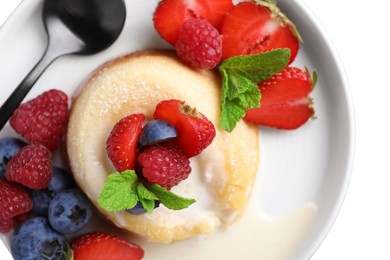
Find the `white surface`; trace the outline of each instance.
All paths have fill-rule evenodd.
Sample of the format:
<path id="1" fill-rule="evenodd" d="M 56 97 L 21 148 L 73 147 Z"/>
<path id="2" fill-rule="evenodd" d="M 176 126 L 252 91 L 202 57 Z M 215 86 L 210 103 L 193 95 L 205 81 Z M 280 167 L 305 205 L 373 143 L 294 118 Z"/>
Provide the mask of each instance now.
<path id="1" fill-rule="evenodd" d="M 367 12 L 368 4 L 352 4 L 356 1 L 338 1 L 334 0 L 322 1 L 315 1 L 303 0 L 317 16 L 328 32 L 338 50 L 345 67 L 349 79 L 355 106 L 357 131 L 355 163 L 349 190 L 344 205 L 336 222 L 323 244 L 312 258 L 316 260 L 327 259 L 390 259 L 390 254 L 385 237 L 390 232 L 388 201 L 390 197 L 389 180 L 390 168 L 387 162 L 388 153 L 384 151 L 390 144 L 389 136 L 390 128 L 388 113 L 390 107 L 387 100 L 390 95 L 389 85 L 383 78 L 387 72 L 385 67 L 390 59 L 390 55 L 386 50 L 390 44 L 388 37 L 386 38 L 387 25 L 390 23 L 385 8 L 378 3 L 385 0 L 378 1 L 372 12 Z M 0 23 L 1 25 L 19 1 L 0 1 Z M 0 250 L 3 259 L 9 259 L 4 257 L 5 252 Z"/>

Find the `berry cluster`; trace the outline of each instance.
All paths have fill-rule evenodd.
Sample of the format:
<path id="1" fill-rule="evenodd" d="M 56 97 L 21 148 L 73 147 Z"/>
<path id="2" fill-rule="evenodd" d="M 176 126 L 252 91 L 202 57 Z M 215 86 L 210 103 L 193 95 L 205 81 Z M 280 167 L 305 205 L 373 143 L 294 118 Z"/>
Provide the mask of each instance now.
<path id="1" fill-rule="evenodd" d="M 16 259 L 62 259 L 67 249 L 67 241 L 65 235 L 73 234 L 86 227 L 92 216 L 92 205 L 85 195 L 77 188 L 70 172 L 52 165 L 52 152 L 59 147 L 64 133 L 68 116 L 68 96 L 60 90 L 51 90 L 19 106 L 10 119 L 10 125 L 28 142 L 12 137 L 0 138 L 0 232 L 5 233 L 16 227 L 12 237 L 11 246 L 12 255 Z M 130 243 L 126 246 L 118 247 L 119 238 L 99 233 L 99 237 L 106 237 L 105 246 L 111 245 L 114 250 L 121 248 L 121 253 L 133 254 L 135 252 L 141 258 L 144 250 Z M 82 253 L 87 251 L 82 245 L 83 235 L 79 240 L 78 247 Z M 90 234 L 90 238 L 94 239 L 94 234 Z M 92 247 L 98 247 L 98 241 Z"/>
<path id="2" fill-rule="evenodd" d="M 235 4 L 230 0 L 195 0 L 191 1 L 179 0 L 164 0 L 159 3 L 155 11 L 153 20 L 154 26 L 161 37 L 176 48 L 177 55 L 190 66 L 203 69 L 213 69 L 223 61 L 233 57 L 252 55 L 278 49 L 290 49 L 289 65 L 293 62 L 298 53 L 300 36 L 294 24 L 270 1 L 243 1 Z M 262 97 L 260 108 L 246 109 L 246 115 L 244 119 L 248 122 L 280 129 L 295 129 L 305 123 L 310 117 L 314 117 L 314 111 L 312 107 L 312 100 L 307 96 L 311 93 L 317 77 L 313 72 L 313 78 L 307 71 L 292 67 L 286 67 L 284 71 L 280 73 L 269 82 L 253 82 L 259 86 Z"/>
<path id="3" fill-rule="evenodd" d="M 64 188 L 68 186 L 61 187 L 63 180 L 71 178 L 69 173 L 64 174 L 64 177 L 57 175 L 58 167 L 53 170 L 52 161 L 52 151 L 59 147 L 65 129 L 68 116 L 68 98 L 66 94 L 61 91 L 53 89 L 48 91 L 33 99 L 20 105 L 14 112 L 10 120 L 10 124 L 27 142 L 18 139 L 13 137 L 8 137 L 0 139 L 0 179 L 1 185 L 0 206 L 2 214 L 0 216 L 0 232 L 8 232 L 22 221 L 27 219 L 31 209 L 35 209 L 39 207 L 46 208 L 45 213 L 43 210 L 33 211 L 34 214 L 47 215 L 49 200 L 43 203 L 40 198 L 46 197 L 42 194 L 50 194 L 51 199 Z M 60 184 L 54 184 L 60 182 Z"/>
<path id="4" fill-rule="evenodd" d="M 157 104 L 154 114 L 154 119 L 145 124 L 145 116 L 142 114 L 132 114 L 122 119 L 115 124 L 107 140 L 106 145 L 107 154 L 115 168 L 120 172 L 127 170 L 136 170 L 139 178 L 144 180 L 151 184 L 157 184 L 168 190 L 187 178 L 191 171 L 189 158 L 199 154 L 208 146 L 210 145 L 216 134 L 214 126 L 205 116 L 182 101 L 171 99 L 173 100 L 164 100 Z M 144 213 L 142 206 L 139 202 L 133 209 L 129 209 L 128 211 L 135 214 Z M 157 202 L 155 206 L 159 206 Z"/>

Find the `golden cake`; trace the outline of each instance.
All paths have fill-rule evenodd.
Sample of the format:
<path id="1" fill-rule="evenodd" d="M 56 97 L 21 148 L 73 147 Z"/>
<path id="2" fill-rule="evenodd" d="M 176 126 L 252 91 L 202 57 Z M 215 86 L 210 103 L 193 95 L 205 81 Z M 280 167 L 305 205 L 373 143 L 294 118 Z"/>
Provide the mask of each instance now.
<path id="1" fill-rule="evenodd" d="M 238 219 L 246 207 L 256 175 L 259 157 L 258 129 L 241 121 L 232 133 L 228 133 L 219 127 L 220 109 L 220 94 L 221 84 L 219 75 L 214 71 L 197 70 L 184 65 L 171 51 L 141 51 L 119 58 L 100 67 L 84 84 L 74 99 L 69 120 L 67 135 L 67 150 L 72 171 L 77 182 L 81 188 L 100 211 L 117 226 L 145 237 L 152 242 L 166 243 L 212 232 L 217 228 L 229 224 Z M 157 103 L 167 99 L 179 99 L 196 108 L 215 124 L 216 136 L 212 144 L 199 155 L 191 159 L 192 172 L 189 178 L 172 188 L 172 191 L 179 195 L 196 199 L 198 201 L 186 209 L 175 211 L 170 210 L 161 205 L 152 212 L 141 215 L 133 215 L 126 212 L 109 212 L 99 207 L 97 202 L 107 176 L 115 170 L 107 156 L 105 146 L 107 138 L 115 123 L 125 116 L 135 113 L 143 113 L 147 119 L 151 119 Z"/>

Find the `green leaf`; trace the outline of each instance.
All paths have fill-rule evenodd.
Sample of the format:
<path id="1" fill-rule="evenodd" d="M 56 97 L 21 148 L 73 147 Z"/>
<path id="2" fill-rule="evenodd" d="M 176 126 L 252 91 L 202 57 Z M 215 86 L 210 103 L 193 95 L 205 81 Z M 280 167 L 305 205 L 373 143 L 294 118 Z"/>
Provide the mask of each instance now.
<path id="1" fill-rule="evenodd" d="M 152 191 L 158 198 L 160 202 L 166 206 L 168 208 L 174 210 L 180 210 L 186 208 L 187 208 L 196 201 L 195 199 L 185 198 L 175 194 L 172 192 L 164 188 L 157 184 L 152 184 L 154 185 L 147 185 L 148 190 Z"/>
<path id="2" fill-rule="evenodd" d="M 110 174 L 106 182 L 98 200 L 99 205 L 108 211 L 120 211 L 132 208 L 136 205 L 138 201 L 138 197 L 136 193 L 136 189 L 138 182 L 138 176 L 134 171 L 130 170 L 121 173 L 117 172 Z"/>
<path id="3" fill-rule="evenodd" d="M 222 78 L 221 105 L 221 116 L 220 123 L 222 128 L 229 132 L 233 131 L 236 125 L 244 116 L 247 109 L 260 107 L 261 94 L 257 84 L 266 79 L 283 70 L 288 64 L 290 57 L 290 49 L 276 49 L 276 50 L 245 56 L 238 56 L 230 58 L 223 62 L 219 67 Z"/>
<path id="4" fill-rule="evenodd" d="M 137 187 L 137 193 L 139 197 L 140 198 L 150 200 L 158 200 L 158 198 L 154 193 L 150 191 L 140 182 Z"/>
<path id="5" fill-rule="evenodd" d="M 158 198 L 154 193 L 150 191 L 140 182 L 137 187 L 137 192 L 139 200 L 147 212 L 150 213 L 152 212 L 155 206 L 155 201 L 159 199 Z"/>
<path id="6" fill-rule="evenodd" d="M 290 49 L 276 49 L 274 50 L 256 54 L 241 56 L 232 57 L 223 62 L 220 66 L 220 69 L 227 71 L 228 75 L 237 74 L 242 76 L 252 81 L 256 84 L 264 80 L 269 78 L 276 73 L 281 71 L 285 67 L 287 66 L 290 58 Z"/>
<path id="7" fill-rule="evenodd" d="M 239 121 L 245 114 L 245 108 L 241 106 L 240 102 L 236 101 L 238 100 L 235 100 L 231 101 L 227 101 L 223 104 L 222 108 L 221 115 L 220 123 L 222 128 L 229 132 L 231 132 Z"/>
<path id="8" fill-rule="evenodd" d="M 140 198 L 140 201 L 142 205 L 146 211 L 146 212 L 151 213 L 155 207 L 155 200 L 151 200 Z"/>

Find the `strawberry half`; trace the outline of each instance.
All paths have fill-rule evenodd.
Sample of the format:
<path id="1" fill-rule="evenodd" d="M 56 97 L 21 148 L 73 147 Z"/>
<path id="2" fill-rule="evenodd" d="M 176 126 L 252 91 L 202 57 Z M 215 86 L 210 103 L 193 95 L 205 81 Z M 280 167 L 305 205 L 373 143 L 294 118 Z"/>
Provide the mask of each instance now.
<path id="1" fill-rule="evenodd" d="M 179 146 L 184 150 L 188 157 L 192 157 L 198 154 L 206 148 L 213 140 L 216 134 L 214 126 L 206 117 L 194 108 L 192 108 L 184 102 L 172 99 L 174 100 L 165 100 L 159 103 L 156 107 L 154 118 L 164 120 L 173 125 L 178 133 L 177 141 Z"/>
<path id="2" fill-rule="evenodd" d="M 308 72 L 294 67 L 286 67 L 283 71 L 264 81 L 258 85 L 260 89 L 262 97 L 261 102 L 261 108 L 248 109 L 244 118 L 247 122 L 253 123 L 280 129 L 296 129 L 306 122 L 310 117 L 314 117 L 314 111 L 312 107 L 312 100 L 308 97 L 316 82 L 317 75 L 314 71 L 312 78 Z"/>
<path id="3" fill-rule="evenodd" d="M 73 255 L 75 260 L 92 260 L 99 259 L 122 260 L 124 259 L 129 260 L 138 260 L 143 258 L 144 252 L 142 248 L 136 244 L 132 243 L 113 235 L 100 232 L 94 232 L 82 236 L 75 239 L 70 248 L 73 250 Z"/>
<path id="4" fill-rule="evenodd" d="M 289 64 L 295 59 L 299 49 L 299 36 L 294 25 L 284 16 L 276 6 L 268 4 L 267 7 L 253 2 L 241 2 L 231 9 L 227 14 L 222 27 L 221 32 L 223 39 L 222 51 L 223 59 L 235 56 L 244 55 L 248 55 L 267 51 L 279 48 L 289 48 L 291 52 Z"/>
<path id="5" fill-rule="evenodd" d="M 160 2 L 155 11 L 153 20 L 155 28 L 161 37 L 172 45 L 175 45 L 178 35 L 179 29 L 185 20 L 193 18 L 204 19 L 208 21 L 212 25 L 219 30 L 221 28 L 226 12 L 232 8 L 233 6 L 232 0 L 190 0 L 192 1 L 184 0 L 164 0 Z"/>
<path id="6" fill-rule="evenodd" d="M 134 169 L 136 158 L 137 147 L 139 138 L 145 118 L 143 114 L 132 114 L 122 119 L 115 124 L 107 140 L 106 145 L 106 149 L 108 156 L 116 169 L 121 172 Z"/>

